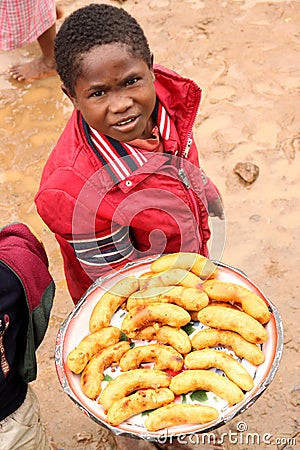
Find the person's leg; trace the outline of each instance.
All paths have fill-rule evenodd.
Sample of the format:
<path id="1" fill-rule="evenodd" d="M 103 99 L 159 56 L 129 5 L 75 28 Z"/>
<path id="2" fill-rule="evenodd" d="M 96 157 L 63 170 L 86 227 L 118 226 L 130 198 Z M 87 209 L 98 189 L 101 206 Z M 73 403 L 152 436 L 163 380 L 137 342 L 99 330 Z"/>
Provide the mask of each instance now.
<path id="1" fill-rule="evenodd" d="M 30 386 L 28 386 L 28 391 L 25 399 L 22 405 L 12 414 L 0 423 L 0 450 L 30 450 L 34 449 L 45 450 L 53 450 L 44 427 L 41 421 L 39 401 L 36 395 Z"/>
<path id="2" fill-rule="evenodd" d="M 38 41 L 42 54 L 41 56 L 26 63 L 23 63 L 9 67 L 8 71 L 11 76 L 18 81 L 30 81 L 44 78 L 56 75 L 55 63 L 54 58 L 54 41 L 56 34 L 56 27 L 55 22 L 52 27 L 45 31 L 38 39 Z"/>
<path id="3" fill-rule="evenodd" d="M 64 13 L 64 11 L 62 7 L 57 5 L 56 6 L 56 18 L 57 20 L 63 17 Z"/>

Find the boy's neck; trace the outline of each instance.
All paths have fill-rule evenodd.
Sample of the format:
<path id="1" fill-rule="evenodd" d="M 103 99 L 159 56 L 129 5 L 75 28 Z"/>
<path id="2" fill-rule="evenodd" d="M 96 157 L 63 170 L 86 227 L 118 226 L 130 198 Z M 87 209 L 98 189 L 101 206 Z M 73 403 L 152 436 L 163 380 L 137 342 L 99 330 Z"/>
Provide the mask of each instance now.
<path id="1" fill-rule="evenodd" d="M 146 139 L 153 138 L 153 136 L 152 132 L 155 125 L 155 123 L 154 119 L 153 114 L 152 114 L 148 121 L 148 122 L 145 129 L 140 137 L 136 138 L 139 139 Z"/>

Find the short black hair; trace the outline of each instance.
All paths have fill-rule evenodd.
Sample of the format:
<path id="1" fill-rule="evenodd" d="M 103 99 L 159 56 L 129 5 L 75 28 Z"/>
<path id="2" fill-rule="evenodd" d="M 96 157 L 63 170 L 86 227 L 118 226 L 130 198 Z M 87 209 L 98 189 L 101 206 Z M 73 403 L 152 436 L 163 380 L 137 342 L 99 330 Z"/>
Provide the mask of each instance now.
<path id="1" fill-rule="evenodd" d="M 82 75 L 81 59 L 82 55 L 88 52 L 96 46 L 114 43 L 120 43 L 128 46 L 128 50 L 132 53 L 132 55 L 145 61 L 150 69 L 151 65 L 151 53 L 147 39 L 141 27 L 136 20 L 128 13 L 124 9 L 105 4 L 97 4 L 93 3 L 74 11 L 63 23 L 56 36 L 54 45 L 56 65 L 57 71 L 63 83 L 70 93 L 75 96 L 75 89 L 77 80 Z"/>

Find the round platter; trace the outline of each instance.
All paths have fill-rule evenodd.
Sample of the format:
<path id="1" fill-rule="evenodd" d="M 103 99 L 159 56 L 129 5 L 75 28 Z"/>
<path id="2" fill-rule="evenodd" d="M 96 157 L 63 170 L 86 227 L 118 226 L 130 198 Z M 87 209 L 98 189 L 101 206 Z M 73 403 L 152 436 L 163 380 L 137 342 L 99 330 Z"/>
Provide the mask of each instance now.
<path id="1" fill-rule="evenodd" d="M 214 261 L 218 268 L 217 279 L 241 285 L 251 290 L 261 297 L 267 304 L 271 313 L 271 319 L 265 326 L 269 338 L 261 347 L 266 360 L 259 366 L 254 366 L 244 359 L 240 360 L 253 378 L 254 386 L 250 391 L 245 393 L 243 400 L 230 408 L 226 402 L 211 392 L 201 391 L 196 391 L 196 395 L 189 394 L 176 398 L 176 402 L 201 404 L 215 407 L 219 412 L 218 419 L 202 425 L 196 424 L 175 426 L 155 432 L 149 432 L 143 424 L 147 413 L 137 414 L 116 427 L 109 425 L 102 406 L 84 395 L 80 386 L 80 375 L 73 374 L 68 368 L 66 362 L 67 356 L 89 332 L 89 319 L 94 307 L 104 293 L 125 276 L 133 276 L 137 277 L 150 270 L 150 264 L 156 257 L 153 257 L 128 264 L 118 271 L 98 279 L 85 294 L 69 315 L 60 328 L 56 339 L 55 358 L 56 368 L 59 380 L 64 391 L 76 404 L 87 415 L 96 422 L 110 429 L 115 433 L 159 442 L 162 436 L 176 436 L 207 432 L 211 431 L 223 425 L 250 407 L 269 385 L 273 379 L 278 368 L 283 349 L 283 331 L 281 317 L 276 307 L 246 275 L 237 269 L 220 262 Z M 118 366 L 104 370 L 105 377 L 102 386 L 103 389 L 110 379 L 115 378 L 120 372 Z M 199 322 L 190 322 L 185 329 L 191 337 L 194 333 L 206 327 Z M 124 316 L 126 312 L 120 308 L 112 318 L 111 324 L 120 328 Z M 218 349 L 226 351 L 237 357 L 232 351 L 218 347 Z M 153 367 L 148 364 L 143 367 Z M 139 341 L 134 343 L 139 346 Z"/>

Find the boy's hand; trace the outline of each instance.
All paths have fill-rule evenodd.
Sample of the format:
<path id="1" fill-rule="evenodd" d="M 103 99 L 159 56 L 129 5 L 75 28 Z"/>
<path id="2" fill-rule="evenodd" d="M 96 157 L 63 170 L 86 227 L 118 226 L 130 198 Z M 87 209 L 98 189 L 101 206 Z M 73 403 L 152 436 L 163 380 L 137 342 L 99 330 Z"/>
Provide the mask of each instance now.
<path id="1" fill-rule="evenodd" d="M 209 215 L 212 217 L 219 217 L 220 220 L 224 220 L 225 219 L 223 205 L 221 199 L 218 197 L 208 202 L 208 207 Z"/>

